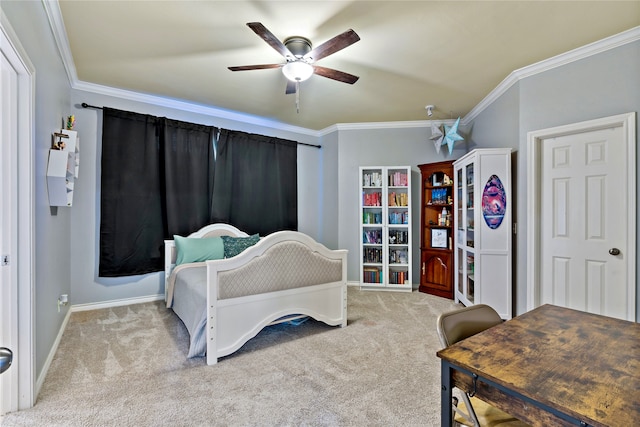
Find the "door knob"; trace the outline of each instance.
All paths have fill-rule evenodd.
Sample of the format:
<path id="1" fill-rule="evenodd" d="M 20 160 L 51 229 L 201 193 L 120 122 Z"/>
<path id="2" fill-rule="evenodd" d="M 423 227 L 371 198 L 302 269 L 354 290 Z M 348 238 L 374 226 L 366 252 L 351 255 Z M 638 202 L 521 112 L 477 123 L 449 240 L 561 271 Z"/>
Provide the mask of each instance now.
<path id="1" fill-rule="evenodd" d="M 615 256 L 620 254 L 620 250 L 617 248 L 612 248 L 609 250 L 609 254 L 613 255 Z"/>
<path id="2" fill-rule="evenodd" d="M 11 365 L 13 357 L 12 351 L 7 348 L 3 347 L 0 347 L 0 374 L 7 370 Z"/>

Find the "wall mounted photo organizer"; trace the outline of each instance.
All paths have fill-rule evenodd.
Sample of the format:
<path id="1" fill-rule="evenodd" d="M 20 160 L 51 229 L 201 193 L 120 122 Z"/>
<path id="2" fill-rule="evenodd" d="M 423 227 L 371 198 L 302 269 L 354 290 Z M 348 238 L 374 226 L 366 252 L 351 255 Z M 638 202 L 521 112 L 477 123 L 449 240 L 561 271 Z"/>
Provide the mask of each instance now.
<path id="1" fill-rule="evenodd" d="M 71 207 L 73 203 L 74 188 L 75 182 L 78 176 L 79 166 L 79 139 L 76 131 L 70 130 L 62 129 L 52 134 L 52 147 L 49 151 L 49 155 L 47 171 L 47 186 L 50 206 L 64 206 Z"/>

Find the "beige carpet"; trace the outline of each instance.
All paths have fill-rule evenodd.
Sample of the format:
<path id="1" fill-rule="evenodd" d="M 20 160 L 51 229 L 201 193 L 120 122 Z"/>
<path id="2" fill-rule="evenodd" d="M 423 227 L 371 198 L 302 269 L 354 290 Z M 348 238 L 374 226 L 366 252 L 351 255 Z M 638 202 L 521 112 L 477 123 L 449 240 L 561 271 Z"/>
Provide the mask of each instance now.
<path id="1" fill-rule="evenodd" d="M 268 327 L 237 352 L 220 360 L 217 366 L 207 366 L 204 358 L 186 359 L 188 336 L 180 320 L 159 302 L 86 312 L 73 313 L 34 408 L 9 414 L 0 421 L 3 426 L 388 426 L 440 426 L 440 365 L 435 353 L 439 347 L 435 326 L 437 315 L 457 307 L 452 301 L 420 293 L 370 292 L 350 287 L 348 293 L 348 324 L 346 328 L 333 327 L 311 320 L 297 326 L 286 324 Z"/>

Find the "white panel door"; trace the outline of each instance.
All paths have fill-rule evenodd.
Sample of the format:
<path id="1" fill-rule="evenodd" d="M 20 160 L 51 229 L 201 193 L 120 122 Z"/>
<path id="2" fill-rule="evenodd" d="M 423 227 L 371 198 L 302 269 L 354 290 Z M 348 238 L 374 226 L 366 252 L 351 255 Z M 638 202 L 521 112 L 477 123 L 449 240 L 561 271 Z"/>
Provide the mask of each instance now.
<path id="1" fill-rule="evenodd" d="M 624 252 L 627 247 L 626 152 L 622 126 L 613 127 L 545 139 L 542 143 L 541 166 L 540 283 L 540 304 L 549 303 L 598 314 L 628 319 L 628 291 L 627 262 L 635 262 Z"/>
<path id="2" fill-rule="evenodd" d="M 16 273 L 11 262 L 3 262 L 5 257 L 14 254 L 17 223 L 14 215 L 16 203 L 16 184 L 14 178 L 17 172 L 15 150 L 16 133 L 17 75 L 5 56 L 0 51 L 0 184 L 0 240 L 0 347 L 9 348 L 14 354 L 17 350 L 17 286 Z M 0 376 L 0 415 L 18 408 L 17 395 L 18 370 L 12 366 Z"/>
<path id="3" fill-rule="evenodd" d="M 35 68 L 27 56 L 4 14 L 0 13 L 0 56 L 1 60 L 0 97 L 0 160 L 0 206 L 0 254 L 11 256 L 8 263 L 0 267 L 0 346 L 11 348 L 13 352 L 13 364 L 0 377 L 0 412 L 31 408 L 35 399 L 35 367 L 34 358 L 35 350 L 33 324 L 34 278 L 34 197 L 34 118 Z"/>

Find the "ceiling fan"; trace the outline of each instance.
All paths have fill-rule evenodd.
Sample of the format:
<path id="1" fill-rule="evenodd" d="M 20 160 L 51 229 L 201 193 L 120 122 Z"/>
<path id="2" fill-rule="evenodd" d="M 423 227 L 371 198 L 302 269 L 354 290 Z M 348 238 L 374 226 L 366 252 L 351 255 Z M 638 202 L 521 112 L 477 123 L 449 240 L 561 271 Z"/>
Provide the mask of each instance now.
<path id="1" fill-rule="evenodd" d="M 267 64 L 227 67 L 232 71 L 241 71 L 262 69 L 281 68 L 288 80 L 285 94 L 297 93 L 299 82 L 306 80 L 315 74 L 338 81 L 350 84 L 354 84 L 360 77 L 341 71 L 316 65 L 315 62 L 349 46 L 360 40 L 359 36 L 351 29 L 340 34 L 313 49 L 311 41 L 306 38 L 298 36 L 289 37 L 282 42 L 269 31 L 265 26 L 258 22 L 251 22 L 246 24 L 259 36 L 286 59 L 286 63 L 278 64 Z"/>

